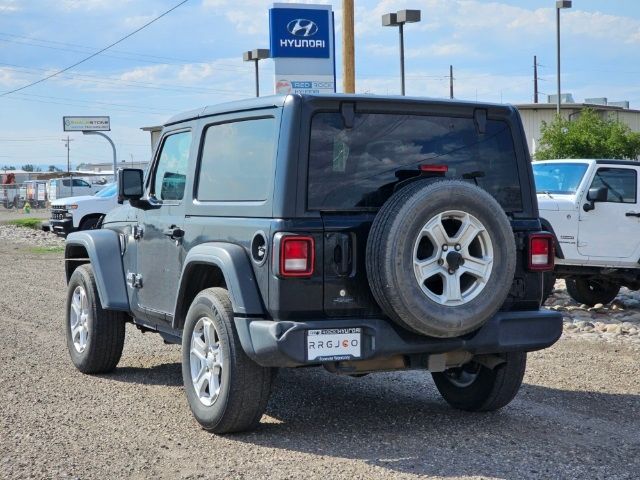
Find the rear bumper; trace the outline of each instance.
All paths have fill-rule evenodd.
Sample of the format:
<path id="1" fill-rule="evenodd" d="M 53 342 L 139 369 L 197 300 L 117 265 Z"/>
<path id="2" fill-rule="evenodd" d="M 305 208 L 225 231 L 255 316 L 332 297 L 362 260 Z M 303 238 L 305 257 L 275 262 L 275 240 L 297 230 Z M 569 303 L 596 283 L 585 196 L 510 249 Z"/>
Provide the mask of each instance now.
<path id="1" fill-rule="evenodd" d="M 262 366 L 289 367 L 322 363 L 317 360 L 308 362 L 306 348 L 306 331 L 310 329 L 349 328 L 362 327 L 362 360 L 387 357 L 394 355 L 433 354 L 457 351 L 465 351 L 475 354 L 486 354 L 513 351 L 533 351 L 543 349 L 552 345 L 560 338 L 562 331 L 562 316 L 558 312 L 542 310 L 515 312 L 499 312 L 477 331 L 463 337 L 444 339 L 422 336 L 408 332 L 396 326 L 388 320 L 371 318 L 361 319 L 330 319 L 300 322 L 288 321 L 273 321 L 251 318 L 235 317 L 236 326 L 243 347 L 248 356 Z"/>
<path id="2" fill-rule="evenodd" d="M 49 219 L 50 230 L 60 236 L 66 237 L 69 233 L 74 232 L 73 221 L 70 217 L 65 219 Z"/>

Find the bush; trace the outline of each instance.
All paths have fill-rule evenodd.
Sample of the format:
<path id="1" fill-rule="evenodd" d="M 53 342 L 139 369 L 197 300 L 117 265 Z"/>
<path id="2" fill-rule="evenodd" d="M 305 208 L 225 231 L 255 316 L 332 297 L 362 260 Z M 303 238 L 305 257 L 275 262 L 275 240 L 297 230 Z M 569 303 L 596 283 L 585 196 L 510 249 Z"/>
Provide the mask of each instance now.
<path id="1" fill-rule="evenodd" d="M 38 230 L 41 228 L 41 220 L 34 218 L 23 218 L 25 219 L 20 219 L 8 221 L 7 224 L 27 228 Z"/>
<path id="2" fill-rule="evenodd" d="M 535 159 L 542 160 L 565 158 L 596 158 L 629 159 L 636 160 L 640 153 L 640 133 L 634 132 L 625 124 L 617 120 L 610 118 L 603 119 L 593 109 L 584 109 L 577 119 L 573 121 L 559 117 L 549 124 L 542 122 L 540 145 L 535 155 Z"/>

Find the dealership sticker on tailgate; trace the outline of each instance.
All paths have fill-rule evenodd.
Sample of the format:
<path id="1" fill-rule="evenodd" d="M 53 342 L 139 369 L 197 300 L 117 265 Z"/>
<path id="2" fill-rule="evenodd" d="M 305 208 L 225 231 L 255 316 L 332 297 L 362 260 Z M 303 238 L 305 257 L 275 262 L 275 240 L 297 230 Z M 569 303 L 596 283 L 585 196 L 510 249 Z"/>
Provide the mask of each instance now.
<path id="1" fill-rule="evenodd" d="M 343 328 L 339 329 L 316 329 L 307 331 L 307 357 L 309 361 L 314 360 L 332 361 L 347 360 L 361 357 L 361 345 L 362 335 L 361 328 Z"/>

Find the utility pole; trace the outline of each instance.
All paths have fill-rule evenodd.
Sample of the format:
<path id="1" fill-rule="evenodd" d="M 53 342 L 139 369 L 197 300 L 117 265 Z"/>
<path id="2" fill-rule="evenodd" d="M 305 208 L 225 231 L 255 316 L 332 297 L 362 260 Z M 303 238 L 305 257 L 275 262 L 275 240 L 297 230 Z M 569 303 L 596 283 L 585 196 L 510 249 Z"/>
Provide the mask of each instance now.
<path id="1" fill-rule="evenodd" d="M 453 75 L 453 67 L 454 66 L 450 65 L 449 74 L 449 85 L 450 95 L 450 99 L 452 99 L 454 98 L 454 94 Z"/>
<path id="2" fill-rule="evenodd" d="M 538 90 L 538 73 L 537 66 L 538 68 L 537 60 L 537 56 L 534 55 L 534 66 L 533 64 L 534 70 L 534 102 L 536 105 L 539 101 Z"/>
<path id="3" fill-rule="evenodd" d="M 355 93 L 355 59 L 354 36 L 354 0 L 342 0 L 343 18 L 343 89 L 344 93 Z"/>
<path id="4" fill-rule="evenodd" d="M 65 146 L 67 150 L 67 175 L 70 179 L 71 176 L 70 171 L 70 142 L 75 140 L 70 139 L 69 135 L 68 134 L 66 139 L 61 139 L 64 143 L 65 141 Z M 70 180 L 71 195 L 73 195 L 73 182 L 74 181 Z"/>

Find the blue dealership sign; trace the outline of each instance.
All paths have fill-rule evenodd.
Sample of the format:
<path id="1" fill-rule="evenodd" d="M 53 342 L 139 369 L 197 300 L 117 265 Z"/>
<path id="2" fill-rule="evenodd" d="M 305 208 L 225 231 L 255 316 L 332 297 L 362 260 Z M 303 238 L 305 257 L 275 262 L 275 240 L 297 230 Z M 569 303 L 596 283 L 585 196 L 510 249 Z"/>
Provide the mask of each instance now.
<path id="1" fill-rule="evenodd" d="M 284 57 L 297 58 L 330 58 L 332 41 L 330 39 L 331 35 L 330 24 L 331 11 L 305 8 L 283 8 L 277 7 L 270 9 L 270 49 L 272 58 Z"/>

